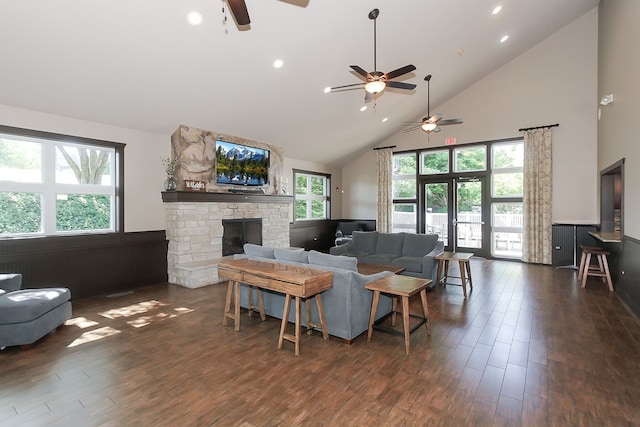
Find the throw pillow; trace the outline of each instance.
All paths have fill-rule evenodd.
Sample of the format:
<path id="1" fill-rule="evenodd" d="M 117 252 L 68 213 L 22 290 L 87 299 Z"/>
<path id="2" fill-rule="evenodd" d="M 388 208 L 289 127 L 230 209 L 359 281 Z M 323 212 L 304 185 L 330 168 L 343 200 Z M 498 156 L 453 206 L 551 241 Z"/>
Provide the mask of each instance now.
<path id="1" fill-rule="evenodd" d="M 274 251 L 275 259 L 278 260 L 290 261 L 302 263 L 309 263 L 308 252 L 300 250 L 296 250 L 280 248 L 276 248 Z"/>
<path id="2" fill-rule="evenodd" d="M 375 231 L 369 232 L 364 232 L 354 231 L 352 235 L 353 236 L 352 245 L 352 249 L 354 252 L 367 253 L 376 253 L 376 244 L 379 232 Z"/>
<path id="3" fill-rule="evenodd" d="M 326 254 L 312 250 L 309 253 L 309 263 L 321 266 L 325 266 L 343 269 L 353 271 L 357 271 L 357 258 L 353 257 L 342 256 Z"/>
<path id="4" fill-rule="evenodd" d="M 275 259 L 274 248 L 266 247 L 249 243 L 245 243 L 243 247 L 244 251 L 247 256 L 259 257 L 271 259 Z"/>

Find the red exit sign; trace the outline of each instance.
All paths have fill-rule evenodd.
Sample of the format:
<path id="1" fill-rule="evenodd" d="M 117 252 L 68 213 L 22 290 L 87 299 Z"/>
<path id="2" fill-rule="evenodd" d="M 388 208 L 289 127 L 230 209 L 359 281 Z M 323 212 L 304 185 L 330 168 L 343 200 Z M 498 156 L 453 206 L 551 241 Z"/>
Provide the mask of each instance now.
<path id="1" fill-rule="evenodd" d="M 450 138 L 446 138 L 445 141 L 446 145 L 455 145 L 456 143 L 456 138 L 454 137 L 448 137 Z"/>

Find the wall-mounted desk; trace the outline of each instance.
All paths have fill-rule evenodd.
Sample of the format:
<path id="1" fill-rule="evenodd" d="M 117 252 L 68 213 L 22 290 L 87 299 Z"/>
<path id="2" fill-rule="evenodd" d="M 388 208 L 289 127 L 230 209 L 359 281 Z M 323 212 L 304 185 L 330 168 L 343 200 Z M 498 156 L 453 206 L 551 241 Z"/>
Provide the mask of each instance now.
<path id="1" fill-rule="evenodd" d="M 589 231 L 589 234 L 601 242 L 606 243 L 622 243 L 622 236 L 620 231 L 609 232 L 595 231 Z"/>

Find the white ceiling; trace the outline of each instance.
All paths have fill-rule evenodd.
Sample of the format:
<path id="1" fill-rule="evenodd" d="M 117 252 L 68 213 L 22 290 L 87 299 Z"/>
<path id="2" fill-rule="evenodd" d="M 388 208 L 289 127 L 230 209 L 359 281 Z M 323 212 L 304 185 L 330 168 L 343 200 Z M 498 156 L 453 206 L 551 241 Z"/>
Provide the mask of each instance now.
<path id="1" fill-rule="evenodd" d="M 0 104 L 145 131 L 168 136 L 182 124 L 282 146 L 286 157 L 340 165 L 349 154 L 373 146 L 405 127 L 401 122 L 420 120 L 427 112 L 427 87 L 423 77 L 431 73 L 431 110 L 553 33 L 599 4 L 596 0 L 246 0 L 252 22 L 249 28 L 238 29 L 230 15 L 225 25 L 222 0 L 0 0 Z M 419 84 L 413 92 L 387 90 L 362 113 L 364 90 L 324 94 L 324 87 L 361 82 L 348 66 L 356 65 L 373 72 L 373 23 L 367 15 L 374 8 L 380 9 L 377 25 L 377 69 L 385 73 L 410 63 L 418 70 L 395 80 Z M 186 14 L 197 9 L 205 18 L 198 28 L 187 23 Z M 271 66 L 278 57 L 285 62 L 280 70 Z M 497 4 L 504 6 L 498 15 L 491 14 Z M 511 36 L 505 44 L 498 41 L 504 34 Z"/>

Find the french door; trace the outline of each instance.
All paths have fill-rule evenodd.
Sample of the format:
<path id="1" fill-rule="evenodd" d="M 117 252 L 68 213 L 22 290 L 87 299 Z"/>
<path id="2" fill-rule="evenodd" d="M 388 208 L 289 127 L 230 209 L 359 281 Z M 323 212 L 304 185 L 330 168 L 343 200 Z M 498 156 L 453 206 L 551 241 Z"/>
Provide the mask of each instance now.
<path id="1" fill-rule="evenodd" d="M 426 233 L 436 233 L 445 245 L 445 251 L 472 252 L 476 255 L 485 257 L 489 256 L 490 250 L 489 227 L 485 220 L 488 210 L 486 206 L 486 181 L 484 177 L 460 177 L 441 179 L 434 177 L 420 179 L 420 189 L 422 193 L 420 211 L 420 217 L 421 229 Z"/>

